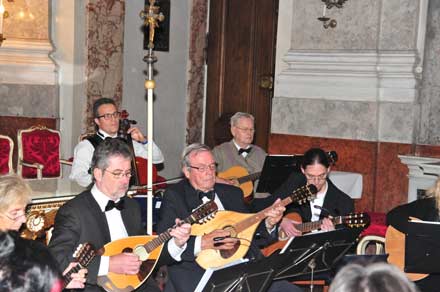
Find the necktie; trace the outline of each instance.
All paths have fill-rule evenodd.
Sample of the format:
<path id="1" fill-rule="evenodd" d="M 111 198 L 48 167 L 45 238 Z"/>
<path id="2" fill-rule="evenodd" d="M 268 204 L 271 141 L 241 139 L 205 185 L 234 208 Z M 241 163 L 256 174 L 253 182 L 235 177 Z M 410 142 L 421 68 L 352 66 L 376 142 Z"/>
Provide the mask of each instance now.
<path id="1" fill-rule="evenodd" d="M 206 192 L 202 192 L 204 191 L 199 190 L 197 193 L 200 200 L 202 200 L 203 197 L 207 197 L 209 200 L 213 200 L 215 195 L 214 191 L 213 190 Z"/>
<path id="2" fill-rule="evenodd" d="M 246 149 L 241 148 L 238 150 L 238 154 L 240 155 L 245 152 L 249 154 L 252 149 L 252 147 L 250 147 Z"/>
<path id="3" fill-rule="evenodd" d="M 115 208 L 120 211 L 121 210 L 124 208 L 124 200 L 122 199 L 118 201 L 120 202 L 115 203 L 114 201 L 110 200 L 108 202 L 105 208 L 105 210 L 106 212 L 112 210 L 114 208 Z"/>

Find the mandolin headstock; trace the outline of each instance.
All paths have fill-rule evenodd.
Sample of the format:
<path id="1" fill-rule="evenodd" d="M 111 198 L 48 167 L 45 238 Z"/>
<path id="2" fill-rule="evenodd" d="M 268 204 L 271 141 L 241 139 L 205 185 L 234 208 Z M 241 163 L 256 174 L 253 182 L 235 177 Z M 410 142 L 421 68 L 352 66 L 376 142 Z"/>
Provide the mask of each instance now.
<path id="1" fill-rule="evenodd" d="M 213 218 L 215 214 L 218 210 L 218 207 L 216 203 L 212 200 L 211 200 L 201 205 L 195 209 L 189 218 L 190 223 L 197 223 L 202 224 L 209 220 Z"/>
<path id="2" fill-rule="evenodd" d="M 315 185 L 311 184 L 309 184 L 301 187 L 295 190 L 290 196 L 293 202 L 298 204 L 301 205 L 316 198 L 317 189 Z"/>

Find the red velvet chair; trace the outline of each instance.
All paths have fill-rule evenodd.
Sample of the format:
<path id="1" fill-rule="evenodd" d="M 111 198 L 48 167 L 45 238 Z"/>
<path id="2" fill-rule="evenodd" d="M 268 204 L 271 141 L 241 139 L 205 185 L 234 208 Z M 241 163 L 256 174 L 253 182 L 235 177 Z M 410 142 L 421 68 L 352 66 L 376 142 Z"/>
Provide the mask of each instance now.
<path id="1" fill-rule="evenodd" d="M 27 179 L 60 178 L 62 174 L 61 167 L 61 163 L 71 165 L 71 162 L 60 159 L 60 135 L 59 131 L 49 129 L 43 126 L 35 126 L 28 129 L 20 130 L 19 129 L 17 137 L 18 143 L 18 154 L 17 173 Z"/>
<path id="2" fill-rule="evenodd" d="M 0 175 L 10 174 L 13 173 L 12 159 L 13 153 L 14 144 L 11 138 L 7 136 L 3 135 L 0 135 Z"/>

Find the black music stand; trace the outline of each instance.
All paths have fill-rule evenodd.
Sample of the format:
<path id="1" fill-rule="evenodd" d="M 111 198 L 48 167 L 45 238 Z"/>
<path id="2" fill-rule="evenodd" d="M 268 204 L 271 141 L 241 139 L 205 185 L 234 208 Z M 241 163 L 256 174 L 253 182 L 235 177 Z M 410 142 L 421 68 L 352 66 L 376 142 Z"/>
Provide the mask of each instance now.
<path id="1" fill-rule="evenodd" d="M 293 171 L 300 171 L 301 162 L 303 155 L 268 155 L 265 159 L 256 192 L 262 192 L 273 193 L 289 176 Z"/>
<path id="2" fill-rule="evenodd" d="M 271 265 L 276 271 L 274 276 L 274 280 L 280 280 L 287 279 L 290 281 L 307 279 L 312 281 L 315 274 L 326 274 L 327 280 L 330 271 L 356 243 L 357 238 L 364 228 L 343 228 L 328 232 L 313 233 L 299 237 L 294 238 L 287 247 L 283 248 L 284 253 L 273 254 L 269 259 Z"/>
<path id="3" fill-rule="evenodd" d="M 404 271 L 412 273 L 421 273 L 425 274 L 440 273 L 440 263 L 438 259 L 440 258 L 440 225 L 438 222 L 416 221 L 410 221 L 408 224 L 408 228 L 405 241 L 405 264 Z"/>
<path id="4" fill-rule="evenodd" d="M 215 270 L 210 276 L 208 281 L 204 285 L 202 281 L 206 281 L 205 274 L 195 291 L 212 292 L 266 292 L 272 282 L 275 271 L 272 267 L 268 266 L 264 260 L 262 261 L 257 261 L 247 262 L 221 269 Z M 211 273 L 208 269 L 205 273 Z"/>

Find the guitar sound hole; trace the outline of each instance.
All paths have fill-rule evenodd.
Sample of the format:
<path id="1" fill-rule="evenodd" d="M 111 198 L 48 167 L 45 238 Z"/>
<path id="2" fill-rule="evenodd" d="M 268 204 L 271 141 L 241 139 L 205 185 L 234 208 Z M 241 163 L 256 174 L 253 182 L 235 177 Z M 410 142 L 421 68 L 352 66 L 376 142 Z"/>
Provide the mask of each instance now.
<path id="1" fill-rule="evenodd" d="M 121 251 L 124 253 L 132 253 L 133 251 L 133 249 L 128 247 L 125 248 Z"/>
<path id="2" fill-rule="evenodd" d="M 221 257 L 226 259 L 229 258 L 234 255 L 240 246 L 240 241 L 237 241 L 233 248 L 229 250 L 220 250 L 220 253 Z"/>

